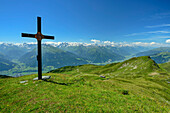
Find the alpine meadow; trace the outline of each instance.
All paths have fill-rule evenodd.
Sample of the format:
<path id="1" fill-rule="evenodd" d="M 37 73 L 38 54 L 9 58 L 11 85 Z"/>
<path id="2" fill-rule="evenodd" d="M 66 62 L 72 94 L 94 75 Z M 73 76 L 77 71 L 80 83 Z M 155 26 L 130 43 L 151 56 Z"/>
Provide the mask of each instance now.
<path id="1" fill-rule="evenodd" d="M 90 64 L 75 66 L 68 66 L 53 70 L 48 73 L 44 73 L 43 75 L 51 76 L 51 78 L 47 80 L 43 80 L 35 81 L 31 78 L 37 77 L 37 74 L 29 75 L 16 78 L 6 77 L 0 79 L 1 97 L 0 104 L 1 102 L 1 112 L 168 112 L 170 107 L 169 105 L 170 95 L 169 97 L 170 88 L 168 83 L 170 81 L 168 72 L 169 68 L 163 68 L 169 64 L 162 64 L 162 67 L 156 64 L 151 58 L 146 56 L 147 57 L 139 57 L 130 59 L 126 61 L 120 63 L 116 63 L 108 64 L 103 66 L 99 66 Z M 20 81 L 27 81 L 21 84 Z"/>

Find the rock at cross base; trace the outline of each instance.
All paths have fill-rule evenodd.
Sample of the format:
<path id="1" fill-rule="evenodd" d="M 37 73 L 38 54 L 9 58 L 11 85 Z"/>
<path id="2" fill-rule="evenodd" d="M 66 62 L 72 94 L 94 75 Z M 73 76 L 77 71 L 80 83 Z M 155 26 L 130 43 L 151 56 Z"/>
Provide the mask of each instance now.
<path id="1" fill-rule="evenodd" d="M 50 79 L 52 77 L 50 76 L 42 76 L 42 80 Z M 38 80 L 38 77 L 37 77 L 32 80 Z"/>

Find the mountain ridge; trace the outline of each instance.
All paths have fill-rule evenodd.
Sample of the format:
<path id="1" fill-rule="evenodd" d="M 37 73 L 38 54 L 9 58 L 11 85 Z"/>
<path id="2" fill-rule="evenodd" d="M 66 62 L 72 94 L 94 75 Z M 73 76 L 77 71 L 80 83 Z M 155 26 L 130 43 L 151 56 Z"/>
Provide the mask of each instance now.
<path id="1" fill-rule="evenodd" d="M 92 62 L 90 63 L 99 63 L 112 62 L 120 60 L 123 60 L 125 57 L 118 54 L 112 51 L 105 47 L 93 46 L 69 46 L 71 47 L 61 48 L 61 49 L 71 52 L 81 57 L 89 60 L 90 61 Z"/>
<path id="2" fill-rule="evenodd" d="M 164 63 L 170 61 L 170 47 L 159 47 L 161 48 L 157 48 L 147 51 L 141 52 L 136 54 L 137 58 L 139 56 L 149 56 L 158 63 Z"/>
<path id="3" fill-rule="evenodd" d="M 162 53 L 155 54 L 151 56 L 152 59 L 158 63 L 163 63 L 170 62 L 170 52 L 160 52 Z"/>
<path id="4" fill-rule="evenodd" d="M 147 51 L 141 52 L 135 55 L 138 57 L 141 56 L 151 56 L 155 54 L 157 54 L 163 52 L 170 52 L 170 47 L 161 47 L 153 49 Z"/>
<path id="5" fill-rule="evenodd" d="M 66 72 L 66 73 L 70 71 L 74 73 L 71 74 L 77 73 L 76 69 L 80 70 L 84 70 L 83 73 L 85 72 L 87 73 L 89 72 L 91 74 L 96 74 L 100 75 L 101 74 L 110 73 L 114 75 L 114 76 L 123 75 L 127 75 L 131 77 L 132 76 L 137 76 L 141 74 L 142 75 L 149 75 L 147 74 L 157 71 L 155 72 L 163 71 L 156 62 L 152 60 L 149 56 L 143 56 L 141 57 L 135 57 L 125 61 L 124 62 L 116 63 L 109 64 L 102 66 L 93 65 L 89 64 L 77 66 L 70 66 L 64 67 L 54 70 L 53 70 L 48 73 L 62 73 Z"/>

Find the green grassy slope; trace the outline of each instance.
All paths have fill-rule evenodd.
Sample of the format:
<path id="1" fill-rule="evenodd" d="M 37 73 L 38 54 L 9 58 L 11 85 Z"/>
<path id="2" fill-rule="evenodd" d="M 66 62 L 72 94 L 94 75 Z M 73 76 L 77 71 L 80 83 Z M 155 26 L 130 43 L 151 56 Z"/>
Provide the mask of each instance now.
<path id="1" fill-rule="evenodd" d="M 160 66 L 168 72 L 170 73 L 170 62 L 165 63 L 159 64 Z"/>
<path id="2" fill-rule="evenodd" d="M 148 57 L 140 57 L 138 58 L 133 58 L 124 62 L 115 64 L 110 64 L 103 66 L 88 65 L 74 66 L 69 66 L 54 70 L 50 73 L 43 74 L 51 76 L 51 79 L 44 81 L 40 80 L 36 81 L 31 80 L 38 75 L 23 76 L 18 78 L 4 78 L 0 79 L 0 112 L 71 112 L 69 113 L 76 112 L 129 112 L 168 112 L 170 108 L 170 93 L 170 87 L 167 81 L 170 81 L 169 75 L 160 68 L 153 60 Z M 28 82 L 22 84 L 19 82 L 24 80 L 28 80 Z M 102 75 L 107 77 L 105 78 L 99 77 Z"/>
<path id="3" fill-rule="evenodd" d="M 64 67 L 54 70 L 50 71 L 53 73 L 59 73 L 63 72 L 65 74 L 69 73 L 74 74 L 81 73 L 96 74 L 100 75 L 101 74 L 112 74 L 112 76 L 122 76 L 127 78 L 128 77 L 132 78 L 133 77 L 143 75 L 143 76 L 146 75 L 146 76 L 150 73 L 154 72 L 158 72 L 162 70 L 159 67 L 150 57 L 146 56 L 141 56 L 143 57 L 135 57 L 120 63 L 106 64 L 108 65 L 102 66 L 90 65 L 90 64 L 78 66 L 70 66 Z"/>

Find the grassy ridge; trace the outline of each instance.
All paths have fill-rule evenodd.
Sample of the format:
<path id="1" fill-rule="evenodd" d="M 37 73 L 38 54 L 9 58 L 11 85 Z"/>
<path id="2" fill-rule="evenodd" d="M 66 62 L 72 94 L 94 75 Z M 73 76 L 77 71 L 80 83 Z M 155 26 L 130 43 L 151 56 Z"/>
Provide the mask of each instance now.
<path id="1" fill-rule="evenodd" d="M 144 75 L 148 75 L 148 73 L 157 72 L 162 71 L 159 67 L 150 57 L 146 56 L 141 56 L 143 57 L 135 57 L 120 63 L 116 63 L 108 64 L 104 66 L 98 66 L 89 64 L 85 65 L 75 66 L 69 66 L 63 67 L 55 70 L 49 71 L 52 73 L 61 73 L 75 74 L 80 73 L 80 74 L 84 73 L 95 74 L 101 75 L 99 74 L 112 74 L 112 76 L 117 76 L 128 77 L 133 78 L 133 76 Z"/>
<path id="2" fill-rule="evenodd" d="M 169 104 L 170 97 L 169 93 L 170 91 L 170 87 L 167 82 L 169 79 L 169 75 L 164 72 L 155 62 L 148 57 L 140 57 L 138 58 L 134 58 L 124 62 L 115 64 L 110 64 L 103 66 L 88 65 L 64 67 L 45 74 L 51 76 L 51 79 L 44 81 L 40 80 L 36 81 L 31 80 L 38 75 L 23 76 L 18 78 L 4 78 L 0 79 L 0 112 L 65 112 L 128 112 L 168 112 L 170 108 L 170 102 Z M 22 84 L 19 82 L 24 80 L 28 80 L 28 82 Z M 99 77 L 101 75 L 105 76 L 106 78 Z"/>
<path id="3" fill-rule="evenodd" d="M 168 63 L 158 64 L 169 73 L 170 73 L 170 62 L 166 62 Z"/>

